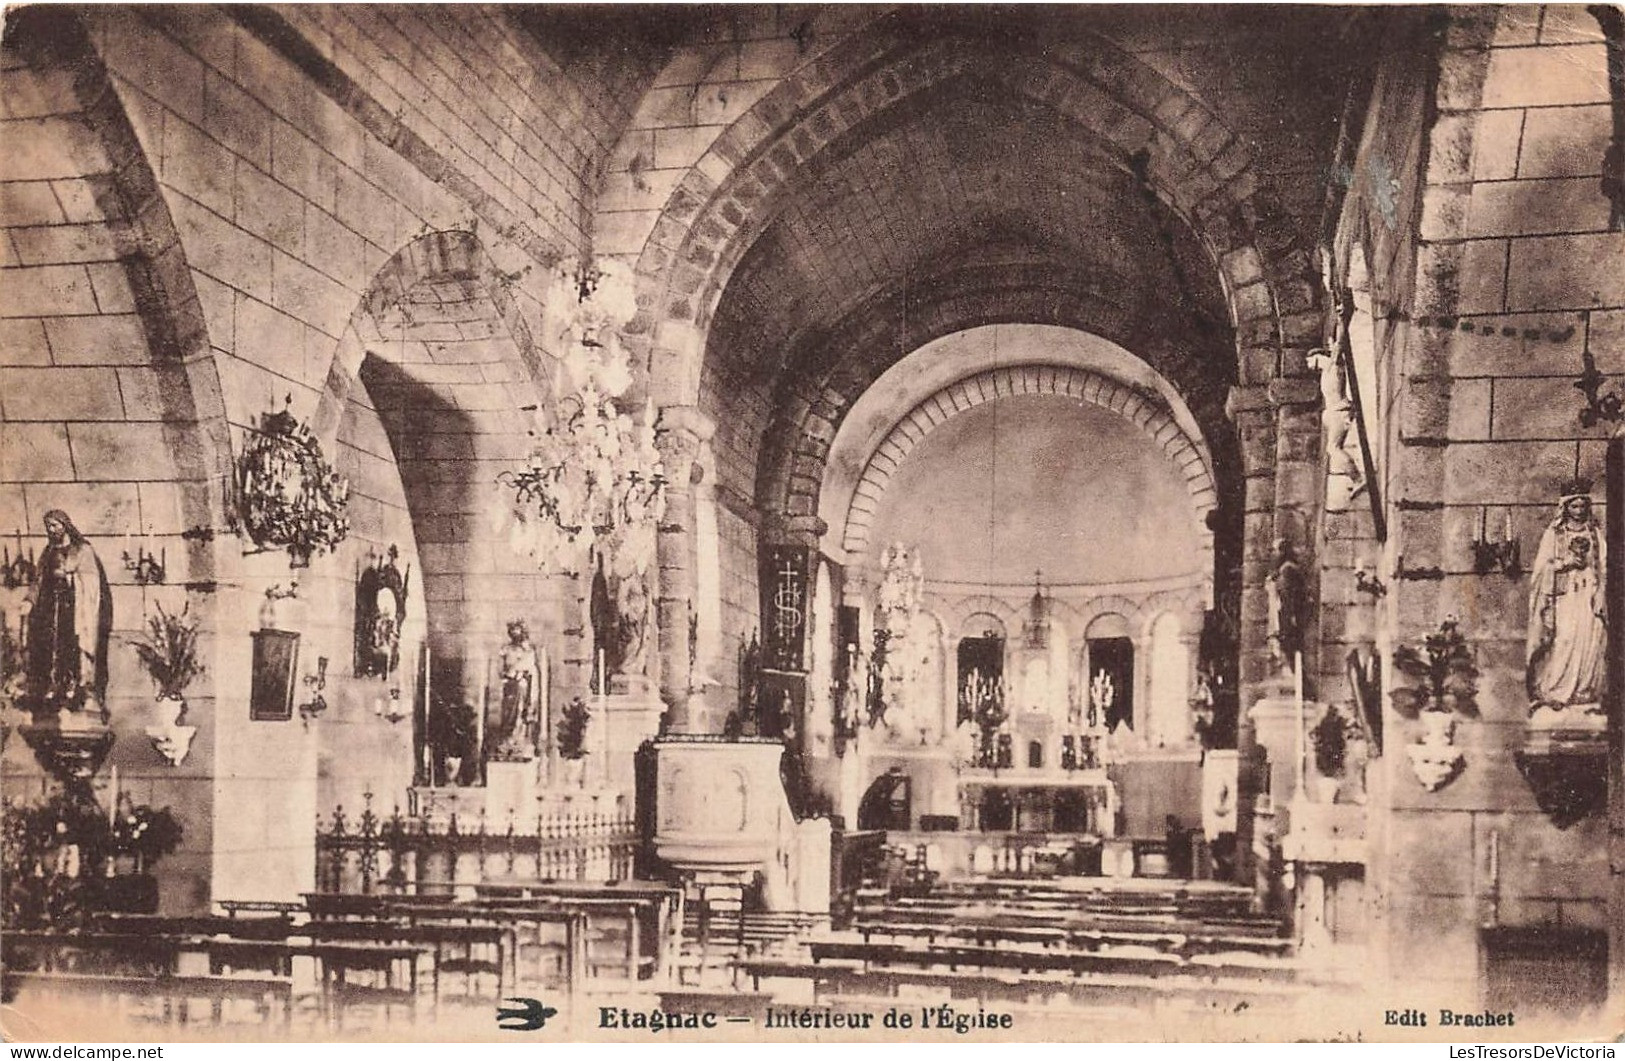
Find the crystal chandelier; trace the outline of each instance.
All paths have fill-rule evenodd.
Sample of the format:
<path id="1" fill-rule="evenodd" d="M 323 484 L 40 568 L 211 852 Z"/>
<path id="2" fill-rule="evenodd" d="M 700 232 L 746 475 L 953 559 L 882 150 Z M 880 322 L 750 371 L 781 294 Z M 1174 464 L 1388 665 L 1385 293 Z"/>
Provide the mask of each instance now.
<path id="1" fill-rule="evenodd" d="M 630 282 L 615 262 L 559 274 L 550 303 L 569 305 L 562 332 L 567 351 L 562 366 L 565 394 L 555 405 L 551 421 L 522 469 L 505 472 L 498 479 L 514 494 L 511 511 L 504 513 L 511 545 L 546 568 L 568 573 L 586 572 L 593 557 L 603 557 L 609 576 L 643 575 L 655 561 L 656 528 L 664 512 L 666 479 L 655 439 L 655 409 L 649 402 L 639 417 L 623 409 L 621 396 L 632 383 L 629 362 L 618 333 L 635 311 Z"/>

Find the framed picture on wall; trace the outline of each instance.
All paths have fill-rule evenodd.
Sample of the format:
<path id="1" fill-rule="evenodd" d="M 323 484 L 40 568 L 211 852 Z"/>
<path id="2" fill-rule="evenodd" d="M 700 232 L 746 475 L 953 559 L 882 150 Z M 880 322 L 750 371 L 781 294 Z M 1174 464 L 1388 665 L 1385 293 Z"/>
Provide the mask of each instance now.
<path id="1" fill-rule="evenodd" d="M 1346 661 L 1347 673 L 1356 714 L 1370 741 L 1373 754 L 1380 755 L 1382 744 L 1382 724 L 1380 678 L 1375 656 L 1363 657 L 1358 648 L 1349 652 Z"/>
<path id="2" fill-rule="evenodd" d="M 286 721 L 292 718 L 298 647 L 300 635 L 296 632 L 268 629 L 253 631 L 253 648 L 250 718 L 255 721 Z"/>

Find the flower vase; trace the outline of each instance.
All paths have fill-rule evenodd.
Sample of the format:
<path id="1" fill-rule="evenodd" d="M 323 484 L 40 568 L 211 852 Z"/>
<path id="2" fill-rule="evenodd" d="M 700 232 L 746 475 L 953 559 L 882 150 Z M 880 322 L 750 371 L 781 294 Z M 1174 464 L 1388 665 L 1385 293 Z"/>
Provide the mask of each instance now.
<path id="1" fill-rule="evenodd" d="M 1422 727 L 1422 743 L 1432 746 L 1448 746 L 1452 744 L 1455 725 L 1454 715 L 1448 712 L 1434 711 L 1423 711 L 1420 716 Z"/>
<path id="2" fill-rule="evenodd" d="M 179 766 L 188 755 L 191 743 L 197 732 L 197 727 L 180 725 L 180 719 L 184 716 L 186 705 L 182 697 L 158 697 L 155 714 L 157 724 L 146 729 L 146 733 L 154 748 L 172 766 Z"/>
<path id="3" fill-rule="evenodd" d="M 564 760 L 564 774 L 567 788 L 581 789 L 585 787 L 585 776 L 586 762 L 584 757 L 578 757 Z"/>
<path id="4" fill-rule="evenodd" d="M 1430 711 L 1421 713 L 1422 737 L 1420 742 L 1408 745 L 1406 750 L 1413 772 L 1424 789 L 1431 792 L 1441 789 L 1456 777 L 1465 765 L 1465 757 L 1452 745 L 1456 718 L 1449 712 Z"/>

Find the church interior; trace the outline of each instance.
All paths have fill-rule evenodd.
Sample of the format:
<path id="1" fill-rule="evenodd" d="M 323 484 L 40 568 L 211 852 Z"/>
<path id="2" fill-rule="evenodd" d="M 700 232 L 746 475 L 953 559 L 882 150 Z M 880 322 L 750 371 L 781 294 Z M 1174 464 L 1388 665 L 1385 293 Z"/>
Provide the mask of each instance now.
<path id="1" fill-rule="evenodd" d="M 43 1029 L 70 994 L 157 1029 L 221 1035 L 234 1021 L 322 1035 L 478 1017 L 506 996 L 595 997 L 671 1014 L 707 1005 L 756 1021 L 775 1003 L 838 1014 L 889 996 L 1004 1009 L 1022 1033 L 1144 1036 L 1147 1013 L 1193 1038 L 1429 1035 L 1395 1012 L 1483 1016 L 1475 1037 L 1603 1026 L 1625 998 L 1625 785 L 1616 612 L 1625 606 L 1625 372 L 1625 16 L 1614 6 L 14 6 L 0 52 L 0 795 L 4 800 L 0 991 Z"/>

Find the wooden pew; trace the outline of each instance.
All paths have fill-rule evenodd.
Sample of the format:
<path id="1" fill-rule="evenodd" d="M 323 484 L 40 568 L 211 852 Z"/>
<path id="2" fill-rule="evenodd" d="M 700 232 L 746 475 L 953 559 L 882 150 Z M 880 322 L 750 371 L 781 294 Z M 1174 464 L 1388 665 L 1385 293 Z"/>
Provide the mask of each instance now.
<path id="1" fill-rule="evenodd" d="M 406 925 L 433 923 L 496 927 L 508 934 L 509 975 L 506 981 L 512 984 L 541 984 L 574 990 L 586 967 L 587 915 L 582 911 L 553 906 L 503 906 L 439 900 L 418 899 L 393 903 L 387 908 L 395 919 Z"/>
<path id="2" fill-rule="evenodd" d="M 225 1004 L 231 1001 L 251 1002 L 260 1018 L 288 1025 L 292 1009 L 292 981 L 287 978 L 262 977 L 254 978 L 215 976 L 150 976 L 30 971 L 7 968 L 0 972 L 8 989 L 36 988 L 54 998 L 73 997 L 91 1006 L 100 1002 L 121 1010 L 129 999 L 161 1002 L 164 1023 L 191 1024 L 196 1010 L 192 1003 L 206 1001 L 211 1025 L 224 1024 Z"/>
<path id="3" fill-rule="evenodd" d="M 1294 967 L 1253 962 L 1234 964 L 1209 958 L 1197 964 L 1178 955 L 1153 952 L 1121 953 L 977 946 L 909 946 L 832 940 L 809 943 L 809 952 L 815 964 L 827 959 L 862 961 L 868 968 L 906 966 L 983 970 L 1013 970 L 1021 972 L 1108 973 L 1129 974 L 1156 980 L 1167 977 L 1206 977 L 1212 980 L 1228 974 L 1250 979 L 1290 981 L 1297 975 Z"/>
<path id="4" fill-rule="evenodd" d="M 442 976 L 462 975 L 472 997 L 475 979 L 484 974 L 495 979 L 494 991 L 485 997 L 500 998 L 510 982 L 508 974 L 514 932 L 511 928 L 494 924 L 449 923 L 420 920 L 408 923 L 392 920 L 344 920 L 313 922 L 305 929 L 313 940 L 324 942 L 341 940 L 386 943 L 419 944 L 432 948 L 431 984 L 433 997 L 438 1002 L 442 994 Z"/>

